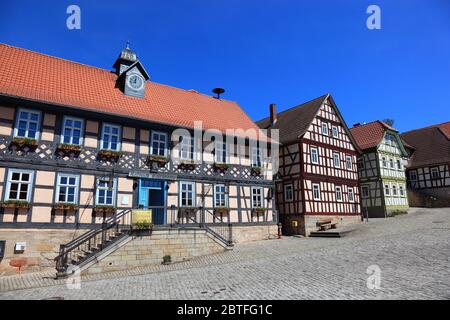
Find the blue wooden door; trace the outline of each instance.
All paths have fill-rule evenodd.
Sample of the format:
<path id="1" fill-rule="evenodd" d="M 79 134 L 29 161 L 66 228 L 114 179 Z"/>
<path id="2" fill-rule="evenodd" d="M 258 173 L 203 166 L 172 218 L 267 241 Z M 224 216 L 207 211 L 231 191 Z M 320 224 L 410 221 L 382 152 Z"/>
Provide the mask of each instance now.
<path id="1" fill-rule="evenodd" d="M 139 179 L 139 206 L 145 209 L 152 209 L 152 220 L 154 224 L 159 225 L 164 225 L 166 222 L 166 210 L 165 206 L 166 192 L 166 181 L 151 180 L 145 179 Z"/>

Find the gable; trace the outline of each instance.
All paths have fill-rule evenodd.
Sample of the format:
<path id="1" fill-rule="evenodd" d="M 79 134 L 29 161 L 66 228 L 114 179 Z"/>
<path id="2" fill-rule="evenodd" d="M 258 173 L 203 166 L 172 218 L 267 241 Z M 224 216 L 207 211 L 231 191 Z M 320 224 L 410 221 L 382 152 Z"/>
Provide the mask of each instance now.
<path id="1" fill-rule="evenodd" d="M 345 123 L 339 114 L 336 107 L 333 103 L 330 96 L 324 102 L 318 111 L 303 137 L 306 139 L 311 140 L 316 142 L 349 150 L 356 151 L 356 149 L 351 139 L 352 139 L 349 133 Z M 324 135 L 322 132 L 322 125 L 326 125 L 328 129 L 328 135 Z M 333 136 L 333 130 L 337 131 L 337 137 Z"/>

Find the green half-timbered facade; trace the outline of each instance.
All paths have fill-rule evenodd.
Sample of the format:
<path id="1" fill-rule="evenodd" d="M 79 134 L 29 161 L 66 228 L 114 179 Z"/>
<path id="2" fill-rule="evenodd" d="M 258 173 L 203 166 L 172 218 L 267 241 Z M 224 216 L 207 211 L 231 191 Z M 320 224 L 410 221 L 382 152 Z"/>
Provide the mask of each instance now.
<path id="1" fill-rule="evenodd" d="M 350 130 L 356 141 L 363 152 L 358 161 L 358 169 L 361 188 L 361 202 L 363 214 L 369 217 L 386 217 L 398 212 L 404 212 L 409 208 L 406 187 L 405 164 L 406 166 L 408 156 L 400 138 L 398 131 L 380 120 L 362 125 L 356 125 Z"/>

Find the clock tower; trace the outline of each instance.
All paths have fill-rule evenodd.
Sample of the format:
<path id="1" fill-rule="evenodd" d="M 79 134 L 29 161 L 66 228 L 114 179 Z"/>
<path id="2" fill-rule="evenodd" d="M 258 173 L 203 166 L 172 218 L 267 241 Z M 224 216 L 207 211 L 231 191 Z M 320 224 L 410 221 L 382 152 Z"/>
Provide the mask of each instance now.
<path id="1" fill-rule="evenodd" d="M 113 66 L 118 77 L 116 83 L 117 87 L 126 95 L 141 98 L 145 98 L 146 86 L 146 81 L 150 79 L 149 75 L 139 60 L 137 56 L 130 48 L 128 42 L 125 50 L 124 48 L 116 61 Z"/>

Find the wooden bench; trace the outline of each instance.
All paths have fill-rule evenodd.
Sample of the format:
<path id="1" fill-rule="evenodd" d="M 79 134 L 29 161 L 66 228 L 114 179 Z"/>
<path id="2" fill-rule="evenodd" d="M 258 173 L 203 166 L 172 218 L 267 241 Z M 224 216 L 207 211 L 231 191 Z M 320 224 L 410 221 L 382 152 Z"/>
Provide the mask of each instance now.
<path id="1" fill-rule="evenodd" d="M 336 229 L 338 223 L 336 222 L 332 222 L 334 221 L 330 218 L 331 219 L 323 219 L 319 220 L 316 224 L 320 229 L 320 231 L 325 231 L 331 229 Z"/>

